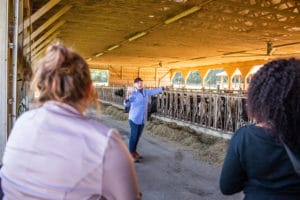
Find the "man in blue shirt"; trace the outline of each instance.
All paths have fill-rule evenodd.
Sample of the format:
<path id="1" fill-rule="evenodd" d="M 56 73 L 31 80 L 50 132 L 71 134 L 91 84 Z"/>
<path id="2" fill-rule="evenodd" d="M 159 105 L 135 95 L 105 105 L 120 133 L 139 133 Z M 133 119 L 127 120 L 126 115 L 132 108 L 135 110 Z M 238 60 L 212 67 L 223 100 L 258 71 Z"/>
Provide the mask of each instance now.
<path id="1" fill-rule="evenodd" d="M 126 107 L 130 106 L 129 116 L 130 132 L 129 146 L 129 150 L 134 160 L 134 162 L 138 162 L 141 161 L 142 157 L 137 153 L 136 149 L 145 124 L 147 120 L 148 108 L 148 101 L 150 96 L 158 94 L 162 92 L 163 91 L 163 87 L 158 88 L 154 89 L 144 89 L 143 86 L 143 80 L 139 77 L 138 77 L 134 79 L 134 90 L 124 102 L 124 106 Z"/>

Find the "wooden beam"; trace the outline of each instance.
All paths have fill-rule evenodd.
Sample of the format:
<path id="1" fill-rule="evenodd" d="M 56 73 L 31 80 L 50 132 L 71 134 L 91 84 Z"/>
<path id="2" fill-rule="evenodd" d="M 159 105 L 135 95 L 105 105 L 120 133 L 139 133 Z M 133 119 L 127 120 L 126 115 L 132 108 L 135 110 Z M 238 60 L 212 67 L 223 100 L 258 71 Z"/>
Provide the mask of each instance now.
<path id="1" fill-rule="evenodd" d="M 169 70 L 168 72 L 164 74 L 159 78 L 158 85 L 160 85 L 161 80 L 170 73 Z"/>
<path id="2" fill-rule="evenodd" d="M 109 67 L 108 66 L 104 66 L 96 65 L 98 66 L 94 65 L 90 64 L 92 65 L 89 65 L 89 68 L 92 69 L 96 69 L 105 70 L 109 70 Z"/>
<path id="3" fill-rule="evenodd" d="M 122 81 L 123 79 L 123 66 L 121 66 L 121 74 L 120 77 Z"/>
<path id="4" fill-rule="evenodd" d="M 50 0 L 50 1 L 37 11 L 31 16 L 27 18 L 24 22 L 19 25 L 19 34 L 25 29 L 32 24 L 48 11 L 60 2 L 62 0 Z"/>
<path id="5" fill-rule="evenodd" d="M 40 44 L 46 40 L 46 39 L 50 38 L 54 39 L 52 38 L 58 37 L 56 36 L 60 33 L 59 32 L 55 32 L 55 33 L 49 35 L 48 33 L 46 37 L 43 37 L 46 35 L 44 35 L 38 40 L 30 46 L 26 48 L 24 53 L 25 55 L 29 54 L 29 53 L 34 51 Z"/>
<path id="6" fill-rule="evenodd" d="M 48 31 L 30 46 L 28 45 L 25 50 L 25 54 L 27 54 L 33 49 L 46 39 L 53 33 L 63 25 L 66 21 L 60 21 L 57 23 Z M 59 33 L 57 32 L 56 32 L 57 34 Z"/>
<path id="7" fill-rule="evenodd" d="M 116 71 L 112 66 L 108 66 L 108 70 L 113 73 L 117 75 L 115 76 L 121 77 L 121 76 L 120 72 Z"/>
<path id="8" fill-rule="evenodd" d="M 45 48 L 49 43 L 53 41 L 53 40 L 56 36 L 57 35 L 53 35 L 46 40 L 44 42 L 31 52 L 31 55 L 32 57 L 36 54 L 41 50 L 45 49 Z"/>
<path id="9" fill-rule="evenodd" d="M 41 54 L 45 51 L 42 51 L 46 49 L 44 47 L 44 49 L 40 51 L 30 59 L 34 62 L 39 58 L 40 58 Z"/>
<path id="10" fill-rule="evenodd" d="M 138 67 L 138 77 L 140 77 L 140 72 L 141 70 L 140 69 L 142 68 Z"/>
<path id="11" fill-rule="evenodd" d="M 69 9 L 73 6 L 67 5 L 65 6 L 59 11 L 48 20 L 36 30 L 29 36 L 24 40 L 24 45 L 26 45 L 31 41 L 29 40 L 33 40 L 35 38 L 47 28 L 52 24 L 59 18 L 68 11 L 69 11 Z"/>

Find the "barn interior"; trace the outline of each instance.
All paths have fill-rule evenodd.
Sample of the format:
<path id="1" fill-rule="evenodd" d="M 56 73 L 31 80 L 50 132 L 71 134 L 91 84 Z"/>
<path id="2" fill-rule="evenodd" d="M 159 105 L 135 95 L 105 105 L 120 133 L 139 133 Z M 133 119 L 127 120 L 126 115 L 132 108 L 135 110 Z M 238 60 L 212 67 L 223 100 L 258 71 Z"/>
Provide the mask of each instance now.
<path id="1" fill-rule="evenodd" d="M 245 91 L 253 73 L 263 64 L 273 59 L 279 58 L 300 57 L 300 1 L 296 0 L 149 0 L 138 1 L 134 0 L 84 0 L 78 1 L 68 0 L 0 0 L 0 87 L 1 91 L 0 106 L 2 111 L 0 118 L 1 123 L 2 153 L 9 132 L 18 115 L 18 107 L 27 108 L 30 94 L 29 83 L 32 69 L 44 54 L 49 44 L 60 41 L 80 54 L 87 62 L 92 70 L 98 70 L 106 73 L 105 85 L 117 87 L 132 86 L 134 77 L 142 77 L 145 87 L 171 86 L 175 88 L 186 89 L 193 85 L 193 89 L 217 89 Z M 184 116 L 177 112 L 176 116 Z M 190 78 L 194 84 L 189 84 Z M 194 98 L 192 92 L 189 97 Z M 212 76 L 218 77 L 212 80 Z"/>
<path id="2" fill-rule="evenodd" d="M 262 64 L 269 60 L 280 57 L 300 57 L 300 35 L 300 2 L 295 0 L 226 0 L 222 1 L 212 0 L 148 0 L 140 2 L 133 0 L 85 0 L 81 1 L 63 0 L 32 0 L 28 3 L 31 19 L 27 19 L 31 27 L 30 32 L 22 46 L 31 63 L 36 61 L 44 52 L 47 45 L 55 39 L 63 42 L 77 51 L 87 60 L 91 68 L 109 70 L 109 85 L 127 85 L 132 83 L 133 77 L 142 76 L 147 86 L 166 85 L 174 76 L 176 72 L 180 72 L 185 81 L 191 71 L 198 71 L 202 79 L 210 69 L 224 69 L 230 78 L 238 68 L 243 80 L 254 66 Z M 41 12 L 39 16 L 33 17 L 37 12 Z M 43 42 L 36 44 L 43 36 Z"/>

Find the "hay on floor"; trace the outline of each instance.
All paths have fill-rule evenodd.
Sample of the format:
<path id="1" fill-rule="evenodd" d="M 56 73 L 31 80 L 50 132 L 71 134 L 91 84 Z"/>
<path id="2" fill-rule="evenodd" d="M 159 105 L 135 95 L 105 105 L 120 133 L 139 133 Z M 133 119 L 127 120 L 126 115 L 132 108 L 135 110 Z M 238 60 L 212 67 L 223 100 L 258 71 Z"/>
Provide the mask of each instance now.
<path id="1" fill-rule="evenodd" d="M 227 147 L 228 141 L 224 139 L 213 136 L 203 133 L 197 132 L 189 127 L 180 126 L 175 123 L 168 123 L 154 118 L 150 118 L 145 127 L 145 133 L 150 135 L 167 139 L 168 141 L 172 141 L 187 148 L 187 149 L 191 151 L 194 158 L 211 164 L 217 165 L 221 165 L 223 162 Z M 113 118 L 121 121 L 128 120 L 128 113 L 124 113 L 124 110 L 108 105 L 101 105 L 102 113 L 109 115 Z"/>

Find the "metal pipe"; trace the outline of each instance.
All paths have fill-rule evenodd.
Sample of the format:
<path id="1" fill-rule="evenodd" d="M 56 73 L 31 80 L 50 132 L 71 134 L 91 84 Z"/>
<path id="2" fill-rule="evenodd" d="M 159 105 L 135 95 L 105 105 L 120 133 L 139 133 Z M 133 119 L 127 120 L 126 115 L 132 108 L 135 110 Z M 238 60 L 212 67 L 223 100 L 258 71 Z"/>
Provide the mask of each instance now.
<path id="1" fill-rule="evenodd" d="M 6 144 L 8 132 L 7 121 L 7 95 L 8 81 L 7 72 L 8 68 L 7 64 L 8 48 L 8 0 L 0 0 L 0 54 L 0 94 L 1 92 L 0 99 L 0 111 L 1 109 L 0 116 L 0 163 L 2 163 L 2 159 L 4 151 Z"/>
<path id="2" fill-rule="evenodd" d="M 12 65 L 13 71 L 13 79 L 12 98 L 12 126 L 14 125 L 16 118 L 17 100 L 17 77 L 18 59 L 18 40 L 19 18 L 19 0 L 15 0 L 13 1 L 14 5 L 14 25 L 13 44 Z"/>

